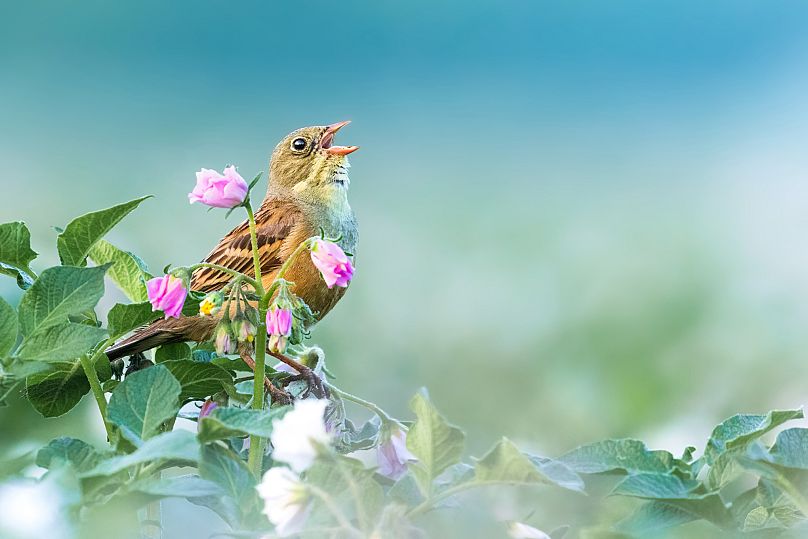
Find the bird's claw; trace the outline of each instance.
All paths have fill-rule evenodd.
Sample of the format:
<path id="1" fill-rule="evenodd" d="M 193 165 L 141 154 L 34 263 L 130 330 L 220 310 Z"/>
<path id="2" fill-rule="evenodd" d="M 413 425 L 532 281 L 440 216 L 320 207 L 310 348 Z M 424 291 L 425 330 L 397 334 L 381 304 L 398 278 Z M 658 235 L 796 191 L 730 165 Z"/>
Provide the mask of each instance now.
<path id="1" fill-rule="evenodd" d="M 327 398 L 329 394 L 328 390 L 320 377 L 311 369 L 307 367 L 303 367 L 297 375 L 292 375 L 284 379 L 282 383 L 283 388 L 287 386 L 291 383 L 297 381 L 305 381 L 307 385 L 306 390 L 299 396 L 304 399 L 312 394 L 318 398 Z"/>

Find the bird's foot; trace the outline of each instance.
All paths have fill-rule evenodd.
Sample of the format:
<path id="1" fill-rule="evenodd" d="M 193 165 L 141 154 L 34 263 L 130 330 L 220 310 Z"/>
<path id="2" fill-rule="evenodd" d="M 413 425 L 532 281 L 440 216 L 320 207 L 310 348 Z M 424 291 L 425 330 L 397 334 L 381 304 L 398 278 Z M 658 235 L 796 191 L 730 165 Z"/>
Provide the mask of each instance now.
<path id="1" fill-rule="evenodd" d="M 294 369 L 298 374 L 287 377 L 282 383 L 284 387 L 295 381 L 305 381 L 307 385 L 306 390 L 301 394 L 301 398 L 305 398 L 312 394 L 318 398 L 326 398 L 330 396 L 327 388 L 320 376 L 312 369 L 289 357 L 279 353 L 273 352 L 269 352 L 272 356 Z"/>
<path id="2" fill-rule="evenodd" d="M 264 378 L 264 385 L 270 396 L 272 403 L 276 403 L 280 405 L 287 405 L 293 403 L 293 397 L 289 392 L 284 389 L 276 387 L 266 375 Z M 256 364 L 246 347 L 240 346 L 239 349 L 239 353 L 242 360 L 255 372 L 255 368 Z"/>

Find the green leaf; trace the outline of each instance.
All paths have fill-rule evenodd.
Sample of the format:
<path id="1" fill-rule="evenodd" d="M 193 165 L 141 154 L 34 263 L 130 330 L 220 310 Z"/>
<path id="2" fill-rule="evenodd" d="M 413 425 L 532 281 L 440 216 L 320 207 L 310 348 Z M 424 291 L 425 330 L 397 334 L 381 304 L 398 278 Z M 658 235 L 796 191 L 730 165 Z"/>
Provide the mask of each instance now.
<path id="1" fill-rule="evenodd" d="M 381 486 L 374 479 L 374 472 L 365 468 L 358 460 L 338 454 L 331 453 L 320 456 L 306 473 L 306 482 L 316 486 L 331 499 L 331 504 L 339 508 L 349 521 L 354 519 L 358 521 L 360 529 L 370 531 L 384 504 L 384 494 Z M 321 523 L 333 522 L 331 511 L 322 506 L 322 500 L 316 498 L 312 512 L 313 518 L 328 519 Z"/>
<path id="2" fill-rule="evenodd" d="M 15 279 L 16 279 L 18 287 L 23 290 L 28 290 L 34 281 L 31 275 L 24 273 L 17 269 L 4 263 L 0 262 L 0 274 L 7 275 Z"/>
<path id="3" fill-rule="evenodd" d="M 160 311 L 153 311 L 150 303 L 147 301 L 142 303 L 126 304 L 117 304 L 108 312 L 108 322 L 109 332 L 112 337 L 116 339 L 131 331 L 147 324 L 161 317 Z"/>
<path id="4" fill-rule="evenodd" d="M 184 476 L 164 477 L 160 478 L 154 477 L 150 477 L 137 481 L 130 486 L 127 490 L 144 494 L 155 498 L 178 497 L 189 497 L 220 496 L 224 494 L 223 489 L 213 482 L 203 479 L 196 475 L 182 475 Z"/>
<path id="5" fill-rule="evenodd" d="M 256 410 L 232 407 L 219 407 L 215 409 L 207 416 L 200 420 L 198 437 L 203 444 L 235 436 L 256 435 L 267 439 L 272 431 L 272 423 L 287 413 L 290 407 L 285 406 L 264 410 Z"/>
<path id="6" fill-rule="evenodd" d="M 640 506 L 633 514 L 616 525 L 617 530 L 635 537 L 643 538 L 656 536 L 659 531 L 688 523 L 699 519 L 700 517 L 674 505 L 659 501 L 651 501 Z"/>
<path id="7" fill-rule="evenodd" d="M 6 356 L 16 344 L 18 332 L 18 327 L 17 314 L 13 307 L 2 298 L 0 296 L 0 358 Z"/>
<path id="8" fill-rule="evenodd" d="M 57 248 L 62 265 L 69 266 L 84 266 L 86 258 L 94 244 L 105 235 L 122 219 L 138 206 L 141 202 L 151 197 L 147 196 L 106 209 L 85 214 L 71 221 L 57 239 Z"/>
<path id="9" fill-rule="evenodd" d="M 724 421 L 714 429 L 706 447 L 704 455 L 708 463 L 712 464 L 722 452 L 734 449 L 741 449 L 745 447 L 752 441 L 788 421 L 803 418 L 803 412 L 801 408 L 792 410 L 774 410 L 765 415 L 745 414 L 737 414 Z"/>
<path id="10" fill-rule="evenodd" d="M 142 302 L 148 300 L 145 281 L 151 278 L 141 260 L 131 253 L 119 249 L 105 240 L 101 239 L 92 246 L 89 252 L 89 258 L 98 265 L 112 263 L 108 273 L 109 277 L 132 302 Z"/>
<path id="11" fill-rule="evenodd" d="M 613 489 L 612 494 L 654 499 L 694 499 L 704 497 L 694 492 L 700 485 L 699 481 L 681 479 L 677 476 L 661 473 L 640 473 L 626 477 Z"/>
<path id="12" fill-rule="evenodd" d="M 411 469 L 423 493 L 427 496 L 431 491 L 433 481 L 448 467 L 460 461 L 464 448 L 465 434 L 459 429 L 449 424 L 438 412 L 426 397 L 417 393 L 410 402 L 410 407 L 416 416 L 416 420 L 408 432 L 406 443 L 407 448 L 417 457 L 418 462 L 411 465 Z"/>
<path id="13" fill-rule="evenodd" d="M 201 477 L 214 483 L 221 487 L 227 495 L 214 500 L 191 500 L 197 503 L 208 506 L 233 525 L 240 524 L 249 515 L 254 515 L 259 512 L 255 478 L 245 463 L 231 452 L 219 445 L 210 444 L 202 447 L 201 454 L 201 459 L 198 469 Z"/>
<path id="14" fill-rule="evenodd" d="M 775 463 L 781 466 L 795 469 L 808 470 L 808 429 L 802 428 L 792 428 L 783 431 L 778 435 L 776 440 L 770 451 L 770 455 Z"/>
<path id="15" fill-rule="evenodd" d="M 115 457 L 102 461 L 92 468 L 80 474 L 81 477 L 104 476 L 111 475 L 136 465 L 156 461 L 168 461 L 179 464 L 194 464 L 200 461 L 199 445 L 194 434 L 184 430 L 176 430 L 157 435 L 146 441 L 132 453 Z M 150 369 L 137 372 L 146 372 Z"/>
<path id="16" fill-rule="evenodd" d="M 42 372 L 37 372 L 26 377 L 26 391 L 29 400 L 36 410 L 45 417 L 56 417 L 64 414 L 73 408 L 90 389 L 89 383 L 83 370 L 79 358 L 66 361 L 61 361 L 47 364 L 48 369 Z M 109 362 L 105 355 L 101 355 L 96 364 L 96 369 L 101 379 L 109 378 Z"/>
<path id="17" fill-rule="evenodd" d="M 81 440 L 68 437 L 61 437 L 50 441 L 47 445 L 38 451 L 36 458 L 36 464 L 41 467 L 50 469 L 61 463 L 69 463 L 80 473 L 92 469 L 108 456 L 100 452 L 92 446 Z"/>
<path id="18" fill-rule="evenodd" d="M 503 438 L 485 455 L 477 462 L 474 468 L 474 481 L 481 483 L 503 483 L 522 484 L 543 483 L 554 484 L 572 490 L 582 492 L 584 488 L 583 480 L 563 464 L 549 459 L 532 458 L 522 453 L 510 440 Z"/>
<path id="19" fill-rule="evenodd" d="M 168 369 L 179 382 L 182 388 L 179 398 L 181 402 L 196 399 L 203 399 L 223 390 L 228 386 L 232 385 L 233 377 L 228 371 L 211 363 L 199 363 L 186 359 L 182 360 L 167 361 L 158 364 Z"/>
<path id="20" fill-rule="evenodd" d="M 160 363 L 175 360 L 183 360 L 191 358 L 191 350 L 188 344 L 182 342 L 177 343 L 173 343 L 162 345 L 156 350 L 154 358 L 156 363 Z"/>
<path id="21" fill-rule="evenodd" d="M 663 473 L 669 471 L 674 467 L 675 461 L 671 454 L 665 451 L 650 451 L 643 442 L 630 439 L 612 439 L 581 446 L 561 456 L 558 460 L 575 472 L 589 474 L 619 471 L 630 473 L 653 472 Z"/>
<path id="22" fill-rule="evenodd" d="M 46 269 L 21 299 L 18 309 L 20 328 L 23 337 L 30 336 L 35 330 L 69 321 L 67 316 L 78 314 L 92 309 L 104 293 L 104 274 L 109 266 L 101 266 L 92 268 L 56 267 Z"/>
<path id="23" fill-rule="evenodd" d="M 126 438 L 136 445 L 156 434 L 164 422 L 176 416 L 179 409 L 179 398 L 181 386 L 168 369 L 161 365 L 155 365 L 127 376 L 121 384 L 116 387 L 112 393 L 108 408 L 108 421 L 119 427 Z"/>
<path id="24" fill-rule="evenodd" d="M 107 331 L 97 327 L 69 322 L 37 329 L 34 333 L 24 339 L 18 353 L 18 358 L 27 361 L 61 362 L 74 359 L 90 351 L 100 342 L 106 338 Z"/>
<path id="25" fill-rule="evenodd" d="M 30 269 L 30 263 L 36 258 L 37 253 L 30 248 L 30 233 L 23 222 L 10 222 L 8 223 L 0 224 L 0 261 L 3 265 L 12 267 L 27 273 L 32 273 Z M 11 274 L 11 268 L 7 268 L 3 273 Z"/>

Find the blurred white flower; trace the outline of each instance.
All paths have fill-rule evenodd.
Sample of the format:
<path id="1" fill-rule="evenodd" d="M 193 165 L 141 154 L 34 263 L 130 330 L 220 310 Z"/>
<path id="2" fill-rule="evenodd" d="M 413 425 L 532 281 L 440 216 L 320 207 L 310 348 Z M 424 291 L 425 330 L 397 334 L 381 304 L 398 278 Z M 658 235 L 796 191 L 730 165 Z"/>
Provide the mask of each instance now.
<path id="1" fill-rule="evenodd" d="M 324 413 L 329 401 L 324 399 L 297 400 L 292 410 L 287 413 L 284 417 L 273 421 L 273 428 L 270 438 L 273 448 L 272 456 L 274 460 L 286 463 L 296 472 L 300 473 L 309 468 L 317 456 L 317 444 L 327 444 L 332 440 L 326 429 Z"/>
<path id="2" fill-rule="evenodd" d="M 273 467 L 265 473 L 260 484 L 256 487 L 259 495 L 264 501 L 263 512 L 274 526 L 276 534 L 281 537 L 285 537 L 299 533 L 303 528 L 311 509 L 310 498 L 305 486 L 300 480 L 298 475 L 286 467 Z"/>
<path id="3" fill-rule="evenodd" d="M 511 522 L 508 527 L 508 535 L 514 539 L 551 539 L 550 536 L 538 529 L 523 523 L 517 522 Z"/>
<path id="4" fill-rule="evenodd" d="M 58 490 L 52 484 L 21 480 L 0 485 L 0 536 L 11 538 L 38 539 L 44 537 L 59 539 L 67 536 L 67 524 L 62 517 L 60 510 L 62 500 Z"/>
<path id="5" fill-rule="evenodd" d="M 416 460 L 415 456 L 406 448 L 406 433 L 399 425 L 393 424 L 383 430 L 381 434 L 381 442 L 377 447 L 378 471 L 380 474 L 394 480 L 398 479 L 406 473 L 407 469 L 407 462 Z"/>

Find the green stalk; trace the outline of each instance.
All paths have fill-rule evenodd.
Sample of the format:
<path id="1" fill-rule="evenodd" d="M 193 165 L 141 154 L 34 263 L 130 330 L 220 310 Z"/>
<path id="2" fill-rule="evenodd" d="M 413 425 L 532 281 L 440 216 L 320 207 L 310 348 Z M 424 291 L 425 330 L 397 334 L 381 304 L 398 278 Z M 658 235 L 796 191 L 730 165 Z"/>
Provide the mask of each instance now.
<path id="1" fill-rule="evenodd" d="M 328 387 L 330 391 L 342 399 L 352 402 L 369 410 L 375 414 L 385 423 L 392 423 L 399 424 L 399 422 L 393 418 L 383 410 L 375 404 L 371 402 L 344 391 L 329 383 L 328 382 Z"/>
<path id="2" fill-rule="evenodd" d="M 254 391 L 252 405 L 253 409 L 260 410 L 264 409 L 264 389 L 266 346 L 266 313 L 268 301 L 264 301 L 265 295 L 262 280 L 255 218 L 249 199 L 245 205 L 248 217 L 253 258 L 255 282 L 253 284 L 256 293 L 261 299 L 258 306 L 258 321 L 255 348 Z M 263 439 L 256 435 L 251 435 L 248 459 L 248 466 L 256 477 L 260 478 L 262 473 L 263 449 Z"/>
<path id="3" fill-rule="evenodd" d="M 110 338 L 105 341 L 91 357 L 84 353 L 80 358 L 81 364 L 89 382 L 93 394 L 99 409 L 107 435 L 108 441 L 112 442 L 113 438 L 113 431 L 107 420 L 107 404 L 95 366 L 96 362 L 106 349 L 111 345 L 114 340 Z"/>

